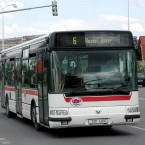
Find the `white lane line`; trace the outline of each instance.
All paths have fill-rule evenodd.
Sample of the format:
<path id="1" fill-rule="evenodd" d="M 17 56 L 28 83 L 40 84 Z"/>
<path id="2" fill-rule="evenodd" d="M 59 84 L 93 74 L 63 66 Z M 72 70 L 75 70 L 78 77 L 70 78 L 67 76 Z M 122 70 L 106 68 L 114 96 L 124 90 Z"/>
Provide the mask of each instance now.
<path id="1" fill-rule="evenodd" d="M 139 100 L 144 100 L 145 102 L 145 98 L 139 98 Z"/>
<path id="2" fill-rule="evenodd" d="M 5 141 L 7 139 L 3 138 L 0 138 L 0 141 Z"/>
<path id="3" fill-rule="evenodd" d="M 141 128 L 136 126 L 130 126 L 133 128 L 145 131 L 145 128 Z"/>
<path id="4" fill-rule="evenodd" d="M 1 143 L 4 145 L 10 144 L 10 142 L 9 141 L 5 141 Z"/>
<path id="5" fill-rule="evenodd" d="M 0 143 L 4 145 L 11 144 L 11 141 L 10 143 L 7 139 L 6 141 L 6 138 L 0 138 Z"/>

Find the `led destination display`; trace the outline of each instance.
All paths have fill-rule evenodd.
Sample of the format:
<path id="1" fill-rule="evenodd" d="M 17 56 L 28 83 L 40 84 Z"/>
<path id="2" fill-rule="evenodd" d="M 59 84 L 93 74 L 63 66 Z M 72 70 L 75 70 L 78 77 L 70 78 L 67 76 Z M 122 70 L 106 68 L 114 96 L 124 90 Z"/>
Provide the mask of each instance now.
<path id="1" fill-rule="evenodd" d="M 55 37 L 55 47 L 128 47 L 128 46 L 132 47 L 132 41 L 130 33 L 124 33 L 126 34 L 119 32 L 76 32 L 69 32 L 65 33 L 63 32 L 61 33 L 57 33 Z"/>

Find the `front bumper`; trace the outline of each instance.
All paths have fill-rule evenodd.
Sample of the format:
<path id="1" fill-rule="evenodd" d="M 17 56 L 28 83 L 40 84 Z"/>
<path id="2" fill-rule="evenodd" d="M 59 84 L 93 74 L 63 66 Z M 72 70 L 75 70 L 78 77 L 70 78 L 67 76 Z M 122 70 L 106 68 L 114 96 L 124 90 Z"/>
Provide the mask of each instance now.
<path id="1" fill-rule="evenodd" d="M 140 112 L 133 113 L 127 114 L 126 108 L 130 107 L 128 106 L 120 106 L 116 107 L 98 107 L 80 108 L 69 108 L 69 116 L 62 117 L 64 116 L 58 117 L 50 116 L 49 121 L 50 128 L 64 128 L 79 127 L 83 127 L 100 126 L 104 126 L 121 125 L 133 125 L 138 123 L 140 119 Z M 92 119 L 105 119 L 103 118 L 108 119 L 108 123 L 106 124 L 89 124 L 89 120 Z M 102 111 L 98 114 L 97 115 L 96 110 L 100 110 Z"/>
<path id="2" fill-rule="evenodd" d="M 125 115 L 125 117 L 123 117 L 127 120 L 128 119 L 133 119 L 140 118 L 140 114 L 136 115 Z"/>
<path id="3" fill-rule="evenodd" d="M 61 118 L 55 118 L 49 117 L 49 121 L 58 122 L 65 121 L 69 121 L 67 122 L 72 121 L 72 118 L 71 117 Z"/>

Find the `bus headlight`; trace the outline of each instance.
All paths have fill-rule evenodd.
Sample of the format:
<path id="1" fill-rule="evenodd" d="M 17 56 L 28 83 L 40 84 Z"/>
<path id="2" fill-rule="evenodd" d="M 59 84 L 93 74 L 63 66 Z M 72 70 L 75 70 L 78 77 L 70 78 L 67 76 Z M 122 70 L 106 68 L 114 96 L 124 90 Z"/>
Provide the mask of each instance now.
<path id="1" fill-rule="evenodd" d="M 127 113 L 134 113 L 139 112 L 139 107 L 131 107 L 127 109 Z"/>
<path id="2" fill-rule="evenodd" d="M 64 110 L 50 110 L 50 115 L 59 116 L 63 116 L 68 115 L 68 111 Z"/>

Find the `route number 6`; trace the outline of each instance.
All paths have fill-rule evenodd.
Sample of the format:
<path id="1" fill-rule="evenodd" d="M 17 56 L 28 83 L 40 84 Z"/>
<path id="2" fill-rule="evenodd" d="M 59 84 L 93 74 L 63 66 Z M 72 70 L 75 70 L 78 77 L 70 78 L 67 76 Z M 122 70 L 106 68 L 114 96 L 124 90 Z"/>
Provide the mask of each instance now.
<path id="1" fill-rule="evenodd" d="M 73 45 L 77 45 L 77 42 L 76 37 L 73 37 Z"/>

